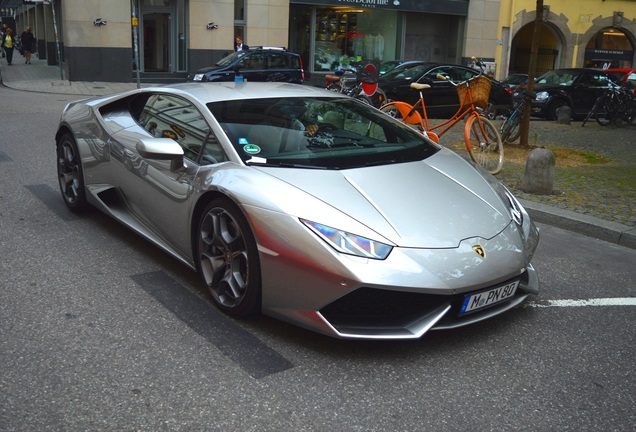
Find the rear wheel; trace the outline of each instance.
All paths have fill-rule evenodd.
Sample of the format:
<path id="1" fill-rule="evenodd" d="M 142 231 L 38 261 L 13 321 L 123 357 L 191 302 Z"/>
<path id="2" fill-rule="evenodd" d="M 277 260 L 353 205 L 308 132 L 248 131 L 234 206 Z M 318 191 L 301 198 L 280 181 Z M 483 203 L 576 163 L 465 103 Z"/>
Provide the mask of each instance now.
<path id="1" fill-rule="evenodd" d="M 500 135 L 494 124 L 486 118 L 478 115 L 472 115 L 467 120 L 464 132 L 466 146 L 472 160 L 481 166 L 492 174 L 496 174 L 502 169 L 504 150 Z"/>
<path id="2" fill-rule="evenodd" d="M 86 209 L 88 205 L 84 186 L 83 171 L 81 164 L 81 157 L 76 143 L 73 137 L 70 133 L 65 133 L 59 139 L 57 143 L 57 163 L 58 181 L 62 195 L 67 206 L 71 211 L 78 212 Z"/>
<path id="3" fill-rule="evenodd" d="M 503 142 L 506 142 L 505 136 L 507 136 L 508 130 L 507 123 L 509 118 L 513 111 L 512 107 L 505 105 L 492 105 L 484 112 L 484 116 L 490 120 L 495 126 L 500 133 Z"/>
<path id="4" fill-rule="evenodd" d="M 521 134 L 521 121 L 523 114 L 521 107 L 513 112 L 506 120 L 504 125 L 500 129 L 502 141 L 506 144 L 511 144 L 518 140 Z"/>
<path id="5" fill-rule="evenodd" d="M 210 202 L 201 214 L 198 225 L 196 249 L 196 260 L 197 268 L 215 303 L 222 311 L 230 315 L 239 317 L 259 312 L 261 307 L 261 287 L 260 264 L 255 240 L 248 224 L 238 207 L 225 197 Z"/>
<path id="6" fill-rule="evenodd" d="M 602 126 L 607 126 L 612 123 L 612 114 L 609 109 L 605 106 L 600 106 L 594 113 L 594 117 L 598 124 Z"/>

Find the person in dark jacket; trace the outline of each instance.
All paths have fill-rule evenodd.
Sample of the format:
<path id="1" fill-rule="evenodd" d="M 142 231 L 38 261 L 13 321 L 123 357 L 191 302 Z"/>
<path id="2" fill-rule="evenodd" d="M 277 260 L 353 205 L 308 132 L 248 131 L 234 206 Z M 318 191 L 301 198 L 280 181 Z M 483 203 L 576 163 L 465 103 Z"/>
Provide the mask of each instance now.
<path id="1" fill-rule="evenodd" d="M 31 64 L 31 56 L 35 42 L 35 39 L 30 27 L 27 27 L 21 35 L 21 45 L 24 52 L 25 59 L 25 63 Z"/>
<path id="2" fill-rule="evenodd" d="M 5 34 L 2 39 L 2 47 L 6 55 L 6 58 L 8 65 L 11 65 L 13 60 L 13 53 L 15 45 L 15 38 L 14 40 L 13 32 L 11 28 L 7 28 Z"/>
<path id="3" fill-rule="evenodd" d="M 236 39 L 236 41 L 234 49 L 236 51 L 245 51 L 249 50 L 249 46 L 245 45 L 241 36 L 237 36 Z"/>

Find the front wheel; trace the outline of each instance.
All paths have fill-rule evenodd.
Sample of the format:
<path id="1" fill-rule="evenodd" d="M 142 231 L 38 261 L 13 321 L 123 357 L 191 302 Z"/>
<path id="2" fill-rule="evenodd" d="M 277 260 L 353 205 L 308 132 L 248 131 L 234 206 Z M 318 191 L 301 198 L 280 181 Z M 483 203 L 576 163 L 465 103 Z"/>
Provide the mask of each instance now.
<path id="1" fill-rule="evenodd" d="M 240 317 L 259 312 L 261 308 L 261 286 L 260 265 L 256 243 L 248 223 L 236 205 L 226 198 L 221 198 L 210 202 L 203 211 L 199 219 L 196 244 L 196 259 L 197 269 L 210 292 L 215 303 L 221 310 L 229 315 Z"/>
<path id="2" fill-rule="evenodd" d="M 562 100 L 558 99 L 551 104 L 548 111 L 548 120 L 557 120 L 558 116 L 558 113 L 559 109 L 565 106 L 568 106 L 568 103 L 564 100 Z"/>
<path id="3" fill-rule="evenodd" d="M 494 124 L 485 117 L 477 115 L 473 115 L 468 118 L 465 126 L 464 135 L 466 147 L 472 160 L 481 166 L 492 174 L 496 174 L 501 170 L 503 163 L 504 150 L 500 135 Z"/>
<path id="4" fill-rule="evenodd" d="M 81 163 L 81 157 L 76 143 L 73 137 L 70 133 L 64 133 L 57 142 L 57 169 L 59 186 L 66 205 L 72 212 L 79 212 L 86 209 L 88 205 L 84 186 L 83 171 Z"/>

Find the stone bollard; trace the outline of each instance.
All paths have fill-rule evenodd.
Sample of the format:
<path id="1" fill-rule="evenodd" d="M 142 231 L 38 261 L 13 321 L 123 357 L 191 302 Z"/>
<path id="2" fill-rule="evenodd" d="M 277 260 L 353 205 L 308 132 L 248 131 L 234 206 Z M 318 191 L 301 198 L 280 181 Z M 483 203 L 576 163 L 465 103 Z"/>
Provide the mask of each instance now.
<path id="1" fill-rule="evenodd" d="M 571 116 L 571 108 L 567 105 L 565 105 L 558 108 L 557 108 L 556 112 L 557 116 L 557 123 L 560 124 L 570 124 Z"/>
<path id="2" fill-rule="evenodd" d="M 522 182 L 521 188 L 524 192 L 536 194 L 543 194 L 545 195 L 553 193 L 553 187 L 554 169 L 556 158 L 554 154 L 551 150 L 541 147 L 533 150 L 529 153 Z"/>

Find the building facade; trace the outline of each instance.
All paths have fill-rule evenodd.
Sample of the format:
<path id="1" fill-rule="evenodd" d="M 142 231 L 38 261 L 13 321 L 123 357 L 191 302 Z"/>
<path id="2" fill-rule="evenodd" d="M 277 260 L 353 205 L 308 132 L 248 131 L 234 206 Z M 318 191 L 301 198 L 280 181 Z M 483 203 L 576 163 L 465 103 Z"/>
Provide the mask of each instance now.
<path id="1" fill-rule="evenodd" d="M 60 62 L 66 78 L 71 81 L 181 81 L 189 71 L 212 65 L 233 49 L 234 36 L 241 35 L 249 46 L 282 46 L 301 54 L 308 77 L 318 83 L 324 74 L 355 61 L 406 59 L 466 64 L 472 55 L 490 62 L 493 74 L 501 79 L 511 72 L 527 71 L 536 11 L 536 0 L 107 0 L 0 0 L 3 6 L 9 5 L 19 33 L 29 24 L 38 40 L 38 56 L 53 65 Z M 636 41 L 636 2 L 629 0 L 544 0 L 545 10 L 540 39 L 538 73 L 560 67 L 582 67 L 633 66 Z"/>
<path id="2" fill-rule="evenodd" d="M 630 0 L 577 0 L 576 2 L 563 0 L 544 0 L 543 19 L 541 25 L 537 69 L 537 74 L 558 68 L 581 67 L 607 68 L 612 67 L 635 67 L 636 27 L 636 3 Z M 501 2 L 498 41 L 495 57 L 505 77 L 509 72 L 527 72 L 528 69 L 536 16 L 536 0 L 510 0 Z"/>

